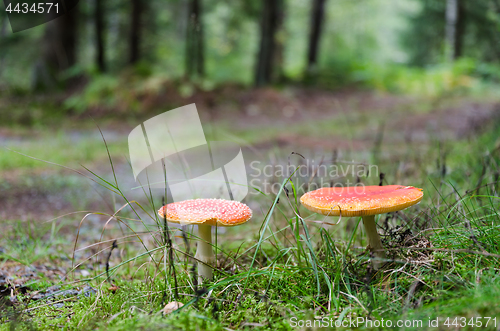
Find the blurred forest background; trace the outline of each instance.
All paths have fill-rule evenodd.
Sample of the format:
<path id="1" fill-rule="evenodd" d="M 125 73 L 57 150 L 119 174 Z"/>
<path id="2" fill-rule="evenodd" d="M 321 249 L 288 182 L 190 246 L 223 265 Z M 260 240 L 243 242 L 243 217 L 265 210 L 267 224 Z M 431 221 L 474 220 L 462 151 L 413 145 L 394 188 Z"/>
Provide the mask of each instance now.
<path id="1" fill-rule="evenodd" d="M 288 317 L 363 316 L 368 312 L 383 317 L 432 319 L 445 316 L 499 316 L 499 198 L 500 186 L 500 0 L 81 0 L 73 10 L 52 22 L 13 34 L 2 3 L 0 7 L 0 223 L 0 294 L 22 312 L 11 315 L 43 328 L 136 330 L 139 322 L 152 328 L 206 329 L 207 316 L 220 321 L 212 330 L 240 329 L 247 323 L 272 330 L 289 329 Z M 231 302 L 220 306 L 184 309 L 184 319 L 165 319 L 150 313 L 164 307 L 163 296 L 150 294 L 166 290 L 166 256 L 159 248 L 167 246 L 163 222 L 154 216 L 163 198 L 139 190 L 129 164 L 128 134 L 143 121 L 168 110 L 196 102 L 207 141 L 231 141 L 243 146 L 251 194 L 244 200 L 255 213 L 243 230 L 216 230 L 223 249 L 218 250 L 220 275 L 233 275 L 209 292 L 206 302 Z M 403 212 L 380 217 L 385 245 L 396 255 L 388 270 L 371 274 L 366 240 L 353 220 L 326 227 L 324 218 L 304 210 L 305 223 L 299 215 L 298 197 L 321 179 L 308 159 L 333 166 L 376 165 L 379 173 L 332 175 L 323 184 L 411 185 L 425 190 L 423 202 Z M 56 306 L 35 301 L 40 291 L 52 295 L 47 287 L 67 280 L 74 285 L 71 277 L 87 281 L 98 296 Z M 262 167 L 297 164 L 310 170 L 295 180 L 297 210 L 280 173 L 267 174 L 251 166 L 254 160 Z M 201 295 L 191 284 L 183 254 L 169 271 L 177 269 L 182 300 Z M 105 284 L 103 276 L 111 263 L 118 289 Z M 151 252 L 165 268 L 165 273 L 149 262 Z M 238 283 L 258 270 L 242 291 Z M 143 213 L 128 208 L 129 201 L 137 202 Z M 178 246 L 190 253 L 178 235 Z M 263 239 L 268 228 L 272 235 Z"/>
<path id="2" fill-rule="evenodd" d="M 500 0 L 278 0 L 268 1 L 172 0 L 168 1 L 112 0 L 93 0 L 81 2 L 66 15 L 49 23 L 17 33 L 12 33 L 4 9 L 0 15 L 0 97 L 4 99 L 0 106 L 3 121 L 30 123 L 42 118 L 47 110 L 63 114 L 80 113 L 90 110 L 135 113 L 159 106 L 172 107 L 184 104 L 178 99 L 189 97 L 199 92 L 210 92 L 228 86 L 238 89 L 267 86 L 302 85 L 325 89 L 358 88 L 435 97 L 456 90 L 481 90 L 500 81 Z M 25 106 L 29 99 L 37 104 L 49 101 L 54 107 L 44 107 L 43 111 Z M 208 101 L 209 105 L 225 95 L 219 92 Z M 22 97 L 22 106 L 17 105 L 17 97 Z"/>

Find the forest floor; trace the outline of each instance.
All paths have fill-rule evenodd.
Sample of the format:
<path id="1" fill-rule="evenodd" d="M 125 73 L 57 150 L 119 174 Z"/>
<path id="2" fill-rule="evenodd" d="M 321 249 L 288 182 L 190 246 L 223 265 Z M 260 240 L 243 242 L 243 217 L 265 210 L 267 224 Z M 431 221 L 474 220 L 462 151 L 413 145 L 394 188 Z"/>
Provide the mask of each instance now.
<path id="1" fill-rule="evenodd" d="M 491 301 L 500 293 L 498 230 L 499 226 L 498 199 L 500 100 L 456 95 L 434 98 L 399 96 L 363 91 L 332 92 L 295 88 L 281 90 L 269 89 L 199 94 L 177 101 L 177 106 L 196 102 L 208 140 L 233 140 L 244 148 L 248 174 L 252 176 L 251 162 L 256 160 L 265 164 L 286 164 L 292 152 L 317 161 L 331 163 L 340 159 L 375 165 L 385 174 L 385 183 L 424 187 L 425 199 L 416 207 L 385 219 L 385 245 L 398 251 L 383 272 L 373 273 L 367 262 L 366 240 L 355 222 L 343 222 L 336 228 L 295 220 L 292 204 L 277 204 L 272 190 L 261 195 L 249 195 L 245 201 L 254 211 L 254 218 L 243 234 L 231 229 L 218 233 L 221 251 L 216 281 L 208 286 L 209 297 L 193 288 L 189 270 L 191 261 L 178 252 L 187 249 L 178 237 L 175 242 L 180 301 L 189 306 L 176 315 L 176 320 L 161 317 L 158 311 L 176 296 L 171 277 L 164 288 L 160 227 L 145 213 L 135 214 L 126 207 L 118 223 L 109 216 L 125 204 L 124 198 L 103 187 L 104 180 L 120 186 L 130 200 L 135 199 L 149 211 L 148 200 L 128 191 L 135 184 L 127 160 L 127 137 L 131 129 L 146 119 L 167 110 L 162 107 L 149 106 L 147 114 L 128 117 L 103 114 L 98 108 L 91 111 L 92 118 L 76 114 L 46 122 L 39 104 L 29 105 L 38 116 L 0 128 L 0 219 L 4 227 L 0 239 L 0 293 L 2 297 L 0 321 L 26 328 L 147 328 L 172 326 L 183 329 L 231 329 L 248 328 L 291 329 L 290 319 L 349 318 L 368 316 L 373 319 L 401 317 L 419 319 L 451 317 L 477 318 L 500 313 Z M 380 177 L 374 174 L 361 179 L 364 184 L 377 185 Z M 278 210 L 267 227 L 260 228 L 268 220 L 267 211 L 276 206 Z M 496 199 L 475 200 L 468 195 L 471 191 Z M 407 230 L 418 240 L 400 243 Z M 4 100 L 0 105 L 0 113 L 16 101 Z M 108 259 L 112 268 L 110 278 L 106 282 L 105 271 Z M 118 238 L 118 249 L 112 252 L 110 244 Z M 427 247 L 434 249 L 421 254 L 414 253 Z M 449 304 L 449 310 L 436 309 L 444 303 Z M 473 329 L 475 320 L 462 329 Z M 444 318 L 438 329 L 446 330 Z M 456 302 L 461 295 L 466 304 Z M 320 220 L 311 215 L 305 220 Z M 474 189 L 487 184 L 481 191 Z M 272 178 L 281 184 L 282 178 Z"/>

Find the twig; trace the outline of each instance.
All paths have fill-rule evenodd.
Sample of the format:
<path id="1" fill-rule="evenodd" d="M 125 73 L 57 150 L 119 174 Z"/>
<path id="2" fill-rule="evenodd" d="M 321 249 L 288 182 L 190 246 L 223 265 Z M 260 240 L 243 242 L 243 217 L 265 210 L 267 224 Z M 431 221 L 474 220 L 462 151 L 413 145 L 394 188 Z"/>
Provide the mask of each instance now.
<path id="1" fill-rule="evenodd" d="M 162 203 L 164 210 L 163 216 L 164 224 L 164 242 L 167 247 L 168 247 L 169 251 L 169 267 L 172 273 L 174 280 L 174 297 L 177 301 L 178 297 L 178 294 L 176 272 L 174 264 L 173 255 L 173 251 L 172 242 L 170 237 L 168 223 L 166 217 L 167 210 L 166 209 L 165 201 L 165 197 L 162 198 Z M 166 297 L 166 283 L 165 285 L 165 289 L 164 298 Z"/>
<path id="2" fill-rule="evenodd" d="M 108 283 L 109 281 L 111 285 L 112 284 L 111 279 L 109 273 L 109 263 L 112 253 L 113 250 L 118 247 L 117 242 L 117 240 L 115 239 L 112 244 L 111 248 L 107 257 L 106 264 L 106 272 Z"/>

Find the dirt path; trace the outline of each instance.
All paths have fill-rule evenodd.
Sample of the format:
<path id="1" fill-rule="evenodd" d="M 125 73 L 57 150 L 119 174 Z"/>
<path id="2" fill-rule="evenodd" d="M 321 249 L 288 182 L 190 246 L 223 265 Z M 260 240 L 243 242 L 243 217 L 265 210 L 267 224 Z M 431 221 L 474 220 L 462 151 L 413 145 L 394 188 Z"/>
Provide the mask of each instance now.
<path id="1" fill-rule="evenodd" d="M 351 148 L 355 150 L 371 149 L 378 135 L 382 133 L 384 141 L 389 143 L 414 142 L 428 142 L 432 140 L 447 140 L 458 139 L 478 132 L 493 116 L 500 116 L 500 101 L 477 101 L 461 97 L 452 97 L 430 100 L 420 100 L 413 97 L 382 95 L 370 92 L 354 92 L 334 93 L 323 91 L 300 90 L 287 93 L 278 93 L 272 90 L 252 91 L 240 98 L 245 104 L 237 117 L 226 108 L 222 107 L 215 117 L 230 121 L 236 128 L 245 130 L 269 127 L 276 127 L 278 132 L 270 139 L 261 143 L 263 147 L 275 144 L 284 147 L 322 148 L 326 150 Z M 296 128 L 309 122 L 310 134 L 296 133 L 287 128 Z M 318 128 L 314 126 L 323 122 L 332 122 L 330 127 L 318 133 Z M 344 132 L 347 125 L 351 134 L 336 134 L 336 130 Z"/>
<path id="2" fill-rule="evenodd" d="M 336 93 L 303 89 L 289 89 L 281 91 L 269 89 L 248 91 L 226 91 L 224 96 L 214 101 L 210 94 L 197 96 L 184 100 L 185 104 L 196 102 L 203 123 L 212 123 L 216 127 L 220 126 L 237 138 L 241 136 L 249 136 L 248 140 L 254 149 L 264 154 L 277 147 L 287 153 L 291 151 L 323 150 L 329 153 L 335 150 L 370 151 L 379 139 L 383 139 L 384 144 L 391 146 L 391 150 L 404 149 L 411 145 L 417 146 L 437 140 L 454 140 L 478 133 L 483 126 L 495 116 L 500 116 L 500 103 L 489 101 L 480 102 L 461 97 L 451 97 L 433 100 L 418 100 L 412 97 L 385 95 L 368 92 L 345 91 Z M 91 185 L 68 172 L 52 167 L 25 171 L 2 171 L 0 177 L 0 219 L 44 219 L 74 211 L 100 208 L 109 209 L 109 204 L 104 204 L 105 197 L 98 195 Z M 40 140 L 41 148 L 51 148 L 43 145 L 43 136 L 35 130 L 12 130 L 8 128 L 0 128 L 0 146 L 22 146 L 23 142 Z M 110 143 L 126 140 L 131 127 L 130 122 L 122 125 L 118 120 L 111 125 L 102 127 Z M 92 164 L 92 169 L 111 178 L 109 163 L 105 160 Z M 90 132 L 76 129 L 74 125 L 66 129 L 67 138 L 76 141 Z M 122 156 L 116 159 L 118 168 L 128 168 Z M 121 171 L 127 176 L 126 170 Z"/>

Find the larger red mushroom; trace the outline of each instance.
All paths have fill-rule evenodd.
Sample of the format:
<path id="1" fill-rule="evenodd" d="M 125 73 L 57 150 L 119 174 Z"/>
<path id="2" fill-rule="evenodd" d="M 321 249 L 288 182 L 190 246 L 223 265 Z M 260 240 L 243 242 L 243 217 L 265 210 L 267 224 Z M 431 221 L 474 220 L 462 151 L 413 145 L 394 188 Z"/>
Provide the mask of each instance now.
<path id="1" fill-rule="evenodd" d="M 329 216 L 345 216 L 350 217 L 361 216 L 367 235 L 369 244 L 369 248 L 377 258 L 381 259 L 385 258 L 385 252 L 376 228 L 375 215 L 402 210 L 421 201 L 423 196 L 423 190 L 411 186 L 389 185 L 387 186 L 366 186 L 344 187 L 321 188 L 317 190 L 309 192 L 303 195 L 300 200 L 303 205 L 308 209 L 317 213 Z M 379 269 L 380 261 L 371 261 L 374 268 Z"/>
<path id="2" fill-rule="evenodd" d="M 164 206 L 158 211 L 160 217 L 165 217 L 170 222 L 179 223 L 185 225 L 198 225 L 198 236 L 197 251 L 195 257 L 198 261 L 198 268 L 199 282 L 202 283 L 204 279 L 211 280 L 213 275 L 213 263 L 215 259 L 212 247 L 212 237 L 211 230 L 212 226 L 223 226 L 227 227 L 240 225 L 248 221 L 252 215 L 251 209 L 246 205 L 240 202 L 220 199 L 194 199 L 171 203 Z"/>

